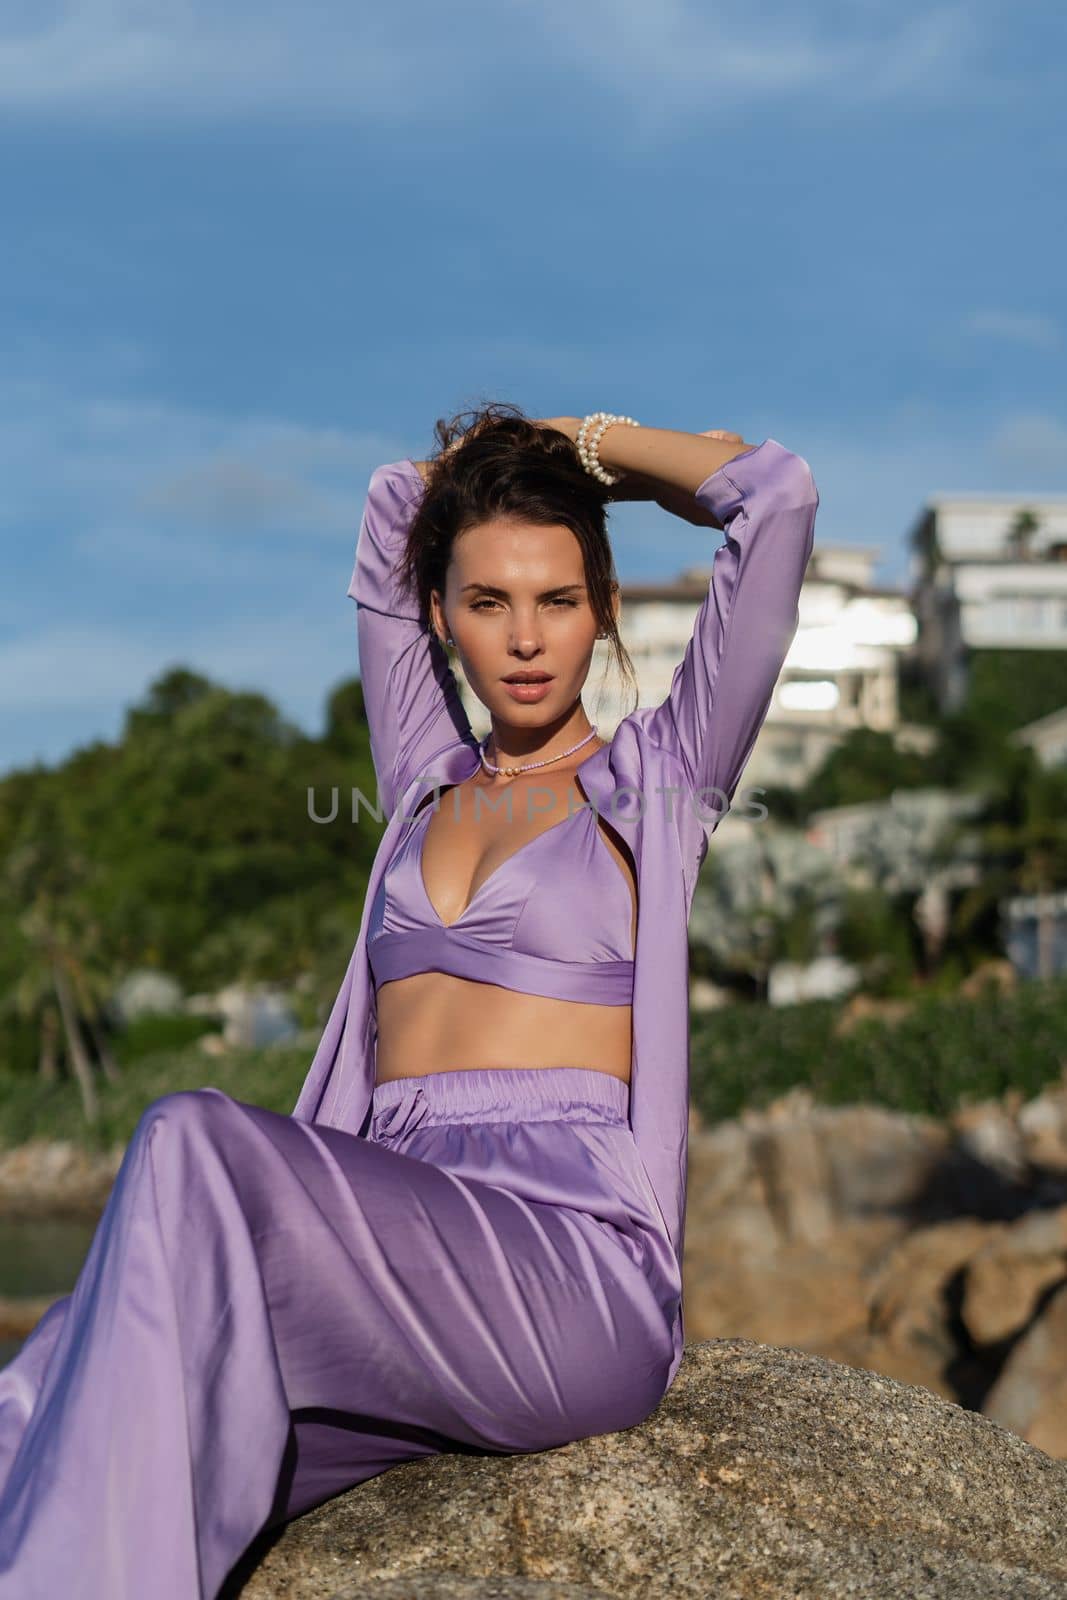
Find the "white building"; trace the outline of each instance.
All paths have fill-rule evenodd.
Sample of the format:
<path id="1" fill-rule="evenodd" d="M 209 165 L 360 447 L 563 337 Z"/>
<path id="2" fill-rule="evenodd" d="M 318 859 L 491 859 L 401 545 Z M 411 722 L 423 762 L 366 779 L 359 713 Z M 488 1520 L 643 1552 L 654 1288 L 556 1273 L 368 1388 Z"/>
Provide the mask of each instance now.
<path id="1" fill-rule="evenodd" d="M 958 710 L 967 694 L 967 657 L 970 649 L 1067 649 L 1067 498 L 1012 495 L 973 497 L 938 496 L 927 501 L 912 532 L 914 582 L 912 593 L 919 629 L 917 654 L 941 711 Z"/>
<path id="2" fill-rule="evenodd" d="M 1002 935 L 1009 958 L 1019 975 L 1028 979 L 1045 979 L 1067 974 L 1067 891 L 1058 890 L 1047 893 L 1012 897 L 1001 904 Z"/>
<path id="3" fill-rule="evenodd" d="M 1034 752 L 1040 764 L 1047 768 L 1067 766 L 1067 703 L 1059 709 L 1026 724 L 1015 731 L 1011 738 L 1018 743 L 1028 745 Z"/>
<path id="4" fill-rule="evenodd" d="M 785 661 L 765 723 L 745 770 L 742 786 L 800 785 L 847 732 L 860 727 L 887 731 L 917 749 L 929 743 L 928 730 L 899 727 L 897 695 L 898 662 L 901 654 L 914 648 L 917 624 L 905 592 L 872 584 L 871 573 L 880 553 L 875 548 L 816 542 L 800 595 L 798 628 Z M 619 628 L 637 674 L 640 706 L 657 705 L 668 693 L 675 669 L 682 660 L 710 580 L 711 566 L 689 568 L 671 583 L 625 582 Z M 583 701 L 601 736 L 609 737 L 631 704 L 619 699 L 620 681 L 605 643 L 597 644 Z M 484 735 L 489 725 L 485 710 L 470 692 L 456 662 L 465 704 L 476 732 Z"/>

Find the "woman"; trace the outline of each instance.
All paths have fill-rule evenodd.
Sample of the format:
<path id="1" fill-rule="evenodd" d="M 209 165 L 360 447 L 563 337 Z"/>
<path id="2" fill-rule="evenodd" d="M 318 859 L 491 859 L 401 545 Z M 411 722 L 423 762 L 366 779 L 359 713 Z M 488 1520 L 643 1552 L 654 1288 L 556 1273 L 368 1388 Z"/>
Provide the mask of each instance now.
<path id="1" fill-rule="evenodd" d="M 445 1450 L 529 1451 L 632 1425 L 649 1415 L 673 1380 L 683 1351 L 681 1280 L 688 1098 L 687 919 L 697 872 L 758 733 L 793 632 L 819 497 L 806 462 L 774 441 L 646 428 L 609 414 L 531 421 L 513 407 L 486 406 L 468 426 L 439 424 L 436 459 L 391 463 L 372 474 L 349 592 L 357 601 L 362 683 L 385 826 L 352 958 L 292 1117 L 281 1116 L 208 1089 L 163 1096 L 141 1116 L 74 1292 L 53 1305 L 0 1378 L 0 1600 L 213 1596 L 256 1534 L 401 1461 Z M 691 521 L 727 531 L 686 652 L 661 703 L 631 711 L 606 743 L 588 719 L 580 697 L 598 636 L 626 663 L 616 625 L 618 594 L 603 515 L 608 499 L 652 498 Z M 474 739 L 445 652 L 451 642 L 492 721 L 486 741 Z"/>

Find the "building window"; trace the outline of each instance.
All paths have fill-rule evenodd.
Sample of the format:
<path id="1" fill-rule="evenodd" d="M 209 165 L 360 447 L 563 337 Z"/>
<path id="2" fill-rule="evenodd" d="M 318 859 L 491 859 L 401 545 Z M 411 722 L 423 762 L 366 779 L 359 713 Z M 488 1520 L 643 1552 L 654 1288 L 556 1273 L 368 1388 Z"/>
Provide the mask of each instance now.
<path id="1" fill-rule="evenodd" d="M 1015 606 L 1017 625 L 1020 629 L 1042 631 L 1045 619 L 1045 598 L 1037 595 L 1020 595 L 1016 597 Z"/>

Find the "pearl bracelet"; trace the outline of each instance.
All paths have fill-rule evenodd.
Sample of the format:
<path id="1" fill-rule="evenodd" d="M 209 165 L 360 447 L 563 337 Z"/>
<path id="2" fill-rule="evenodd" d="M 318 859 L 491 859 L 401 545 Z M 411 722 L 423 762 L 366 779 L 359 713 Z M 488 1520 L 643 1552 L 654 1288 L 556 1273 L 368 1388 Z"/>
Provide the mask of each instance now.
<path id="1" fill-rule="evenodd" d="M 619 482 L 623 473 L 612 474 L 602 467 L 598 453 L 600 440 L 608 427 L 614 424 L 620 424 L 638 427 L 642 425 L 631 417 L 601 411 L 585 416 L 579 428 L 576 441 L 579 454 L 585 469 L 605 485 L 611 486 Z"/>

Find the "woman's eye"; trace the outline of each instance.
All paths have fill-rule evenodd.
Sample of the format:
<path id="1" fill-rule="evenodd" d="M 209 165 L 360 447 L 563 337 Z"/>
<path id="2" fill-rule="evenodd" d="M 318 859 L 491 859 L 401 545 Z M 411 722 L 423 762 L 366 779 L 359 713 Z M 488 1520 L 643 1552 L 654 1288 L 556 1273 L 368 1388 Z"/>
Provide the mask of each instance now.
<path id="1" fill-rule="evenodd" d="M 560 605 L 572 608 L 576 607 L 578 603 L 576 600 L 566 597 L 554 597 L 551 603 L 554 605 Z M 471 603 L 471 609 L 478 610 L 488 607 L 494 606 L 496 602 L 490 599 L 483 599 Z"/>

